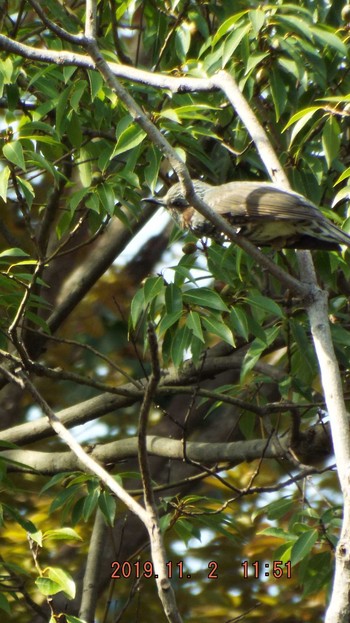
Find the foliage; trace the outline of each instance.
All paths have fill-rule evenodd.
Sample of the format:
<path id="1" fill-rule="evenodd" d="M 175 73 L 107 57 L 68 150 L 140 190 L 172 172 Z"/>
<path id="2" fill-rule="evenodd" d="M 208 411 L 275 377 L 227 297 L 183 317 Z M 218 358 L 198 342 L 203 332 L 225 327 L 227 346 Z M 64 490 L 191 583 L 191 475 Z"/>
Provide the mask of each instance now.
<path id="1" fill-rule="evenodd" d="M 141 207 L 141 198 L 163 191 L 176 179 L 160 152 L 98 72 L 79 63 L 31 58 L 18 49 L 9 54 L 0 38 L 1 135 L 0 194 L 0 345 L 2 357 L 3 439 L 0 467 L 2 486 L 2 575 L 0 608 L 19 623 L 43 619 L 79 621 L 81 578 L 100 511 L 104 517 L 106 533 L 97 562 L 100 582 L 96 621 L 141 617 L 144 622 L 162 616 L 152 579 L 136 577 L 134 571 L 151 560 L 142 529 L 96 476 L 87 473 L 46 424 L 41 405 L 36 405 L 16 377 L 19 365 L 30 373 L 40 394 L 68 426 L 86 424 L 77 433 L 87 451 L 136 497 L 142 494 L 133 440 L 137 433 L 140 402 L 151 368 L 148 326 L 155 326 L 163 378 L 150 417 L 148 433 L 164 437 L 164 453 L 149 460 L 180 612 L 185 619 L 219 623 L 244 614 L 247 621 L 317 620 L 324 612 L 331 586 L 333 558 L 339 530 L 338 487 L 333 471 L 321 469 L 312 483 L 298 484 L 304 465 L 318 466 L 328 449 L 313 442 L 314 426 L 325 414 L 318 368 L 303 304 L 236 245 L 197 239 L 167 226 L 161 231 L 156 220 L 138 247 L 119 257 L 151 214 Z M 219 89 L 173 91 L 134 79 L 134 67 L 144 68 L 153 76 L 207 79 L 222 68 L 232 74 L 265 128 L 294 189 L 320 205 L 329 218 L 350 232 L 347 198 L 349 192 L 348 131 L 350 81 L 348 51 L 349 26 L 338 2 L 274 3 L 185 0 L 119 2 L 100 0 L 97 7 L 99 45 L 106 60 L 131 70 L 123 85 L 187 164 L 191 175 L 217 185 L 232 180 L 266 180 L 266 174 L 248 132 Z M 6 3 L 2 16 L 2 33 L 14 41 L 42 51 L 86 53 L 59 28 L 77 36 L 84 30 L 85 3 L 48 1 L 41 16 L 31 1 Z M 328 291 L 331 329 L 347 397 L 350 338 L 348 315 L 349 277 L 348 253 L 316 251 L 313 255 L 320 284 Z M 295 251 L 264 251 L 278 265 L 298 278 L 300 268 Z M 262 567 L 279 561 L 292 564 L 292 577 L 265 578 Z M 216 460 L 204 448 L 199 460 L 190 458 L 190 442 L 221 444 Z M 166 457 L 168 439 L 184 439 L 185 462 Z M 111 581 L 111 563 L 131 561 L 133 573 Z M 279 438 L 282 450 L 269 454 L 271 437 Z M 52 543 L 60 539 L 69 541 L 62 554 Z M 191 577 L 179 577 L 180 559 Z M 248 577 L 243 576 L 242 562 L 248 561 Z M 210 572 L 214 560 L 219 581 Z M 251 564 L 260 560 L 260 573 Z"/>

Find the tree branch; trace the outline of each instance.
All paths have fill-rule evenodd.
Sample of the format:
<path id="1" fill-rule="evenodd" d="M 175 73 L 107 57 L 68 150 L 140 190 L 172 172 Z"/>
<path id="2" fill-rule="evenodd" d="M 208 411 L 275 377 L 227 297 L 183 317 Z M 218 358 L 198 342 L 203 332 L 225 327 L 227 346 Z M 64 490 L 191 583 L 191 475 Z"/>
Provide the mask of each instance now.
<path id="1" fill-rule="evenodd" d="M 165 613 L 169 621 L 175 623 L 181 623 L 182 620 L 176 602 L 175 593 L 167 574 L 166 559 L 166 553 L 160 527 L 160 523 L 152 483 L 152 476 L 148 458 L 146 434 L 149 414 L 152 404 L 160 379 L 160 369 L 158 355 L 158 346 L 154 327 L 150 324 L 148 327 L 148 341 L 151 355 L 152 371 L 144 396 L 140 411 L 139 422 L 138 445 L 138 457 L 143 489 L 145 508 L 148 514 L 148 529 L 150 540 L 152 559 L 154 564 L 156 584 L 157 584 L 158 594 Z"/>
<path id="2" fill-rule="evenodd" d="M 219 463 L 223 463 L 232 467 L 241 463 L 259 459 L 264 452 L 264 458 L 273 459 L 285 457 L 288 451 L 290 439 L 287 435 L 282 439 L 272 438 L 266 449 L 266 440 L 256 439 L 248 441 L 226 442 L 199 442 L 187 441 L 185 455 L 183 441 L 149 434 L 144 440 L 145 450 L 149 456 L 156 456 L 174 460 L 183 461 L 187 458 L 191 461 L 210 466 Z M 84 464 L 74 452 L 45 452 L 32 450 L 12 449 L 0 451 L 0 457 L 9 462 L 8 468 L 9 472 L 24 472 L 51 475 L 68 471 L 84 471 Z M 106 465 L 136 457 L 138 453 L 138 437 L 134 437 L 102 444 L 98 444 L 86 452 L 93 460 Z"/>
<path id="3" fill-rule="evenodd" d="M 93 530 L 89 545 L 87 560 L 84 577 L 82 590 L 81 605 L 79 613 L 79 617 L 86 621 L 86 623 L 94 623 L 95 618 L 95 614 L 98 596 L 98 581 L 100 573 L 100 569 L 103 562 L 102 556 L 107 527 L 105 521 L 104 517 L 99 507 L 96 512 Z"/>
<path id="4" fill-rule="evenodd" d="M 137 396 L 134 383 L 129 383 L 118 387 L 118 396 L 107 392 L 62 410 L 57 414 L 61 421 L 68 427 L 88 422 L 116 410 L 129 406 L 142 399 L 143 393 Z M 235 353 L 222 356 L 207 356 L 204 364 L 194 365 L 191 360 L 185 363 L 181 370 L 166 371 L 163 376 L 158 388 L 159 395 L 161 394 L 163 385 L 175 387 L 183 385 L 190 385 L 194 380 L 198 382 L 199 373 L 202 381 L 227 370 L 240 369 L 246 348 Z M 15 426 L 10 429 L 1 431 L 1 437 L 3 441 L 22 445 L 51 436 L 52 430 L 46 418 L 40 418 L 34 421 Z M 268 366 L 273 371 L 273 366 L 264 365 L 264 373 L 268 374 Z M 146 384 L 147 380 L 143 379 L 142 383 Z M 280 378 L 285 377 L 282 372 Z M 272 374 L 273 380 L 276 375 Z M 169 390 L 165 389 L 164 394 Z"/>

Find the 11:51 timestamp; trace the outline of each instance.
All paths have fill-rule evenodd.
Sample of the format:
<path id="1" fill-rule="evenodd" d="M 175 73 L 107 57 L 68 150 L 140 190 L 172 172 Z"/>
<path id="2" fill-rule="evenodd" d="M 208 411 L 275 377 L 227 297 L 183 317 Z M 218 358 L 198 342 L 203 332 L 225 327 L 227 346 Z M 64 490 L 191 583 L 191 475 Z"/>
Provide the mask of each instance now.
<path id="1" fill-rule="evenodd" d="M 248 561 L 244 561 L 240 564 L 243 568 L 243 578 L 253 577 L 257 578 L 261 577 L 262 572 L 265 577 L 269 577 L 270 573 L 275 579 L 281 579 L 285 573 L 288 580 L 292 577 L 291 568 L 291 560 L 284 563 L 281 561 L 274 561 L 270 564 L 271 563 L 262 563 L 259 561 L 257 561 L 250 563 Z M 253 569 L 253 573 L 249 572 L 249 564 Z"/>

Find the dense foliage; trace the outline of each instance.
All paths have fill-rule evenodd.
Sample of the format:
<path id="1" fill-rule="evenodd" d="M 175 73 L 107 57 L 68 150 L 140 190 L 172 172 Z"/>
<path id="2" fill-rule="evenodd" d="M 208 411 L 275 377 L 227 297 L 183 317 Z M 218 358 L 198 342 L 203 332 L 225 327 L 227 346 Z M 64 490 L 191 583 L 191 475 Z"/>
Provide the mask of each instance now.
<path id="1" fill-rule="evenodd" d="M 88 472 L 47 423 L 45 403 L 71 428 L 80 443 L 141 503 L 142 493 L 137 456 L 138 415 L 151 369 L 150 327 L 155 327 L 161 378 L 148 420 L 150 467 L 178 608 L 185 620 L 223 623 L 245 614 L 245 621 L 319 621 L 329 598 L 341 511 L 319 371 L 303 302 L 236 245 L 196 239 L 153 216 L 154 207 L 142 207 L 142 198 L 165 191 L 177 179 L 168 162 L 77 43 L 85 22 L 85 2 L 36 2 L 17 0 L 5 3 L 1 13 L 0 307 L 2 413 L 1 470 L 1 610 L 17 621 L 80 621 L 82 581 L 88 561 L 96 569 L 95 621 L 165 620 L 155 588 L 147 537 L 141 524 L 95 475 Z M 97 40 L 101 52 L 132 97 L 187 164 L 191 177 L 218 184 L 233 180 L 267 180 L 267 174 L 248 131 L 220 89 L 162 88 L 161 77 L 208 79 L 222 68 L 232 74 L 266 131 L 294 189 L 318 204 L 329 218 L 349 232 L 348 212 L 350 81 L 348 50 L 350 9 L 337 2 L 304 0 L 300 3 L 212 0 L 98 1 L 97 6 Z M 313 256 L 320 285 L 328 291 L 331 328 L 346 398 L 349 391 L 349 251 L 316 252 Z M 262 251 L 288 273 L 298 278 L 301 266 L 295 251 Z M 39 396 L 25 388 L 22 373 L 26 374 Z M 134 237 L 149 220 L 140 241 Z M 134 68 L 148 70 L 141 80 Z"/>

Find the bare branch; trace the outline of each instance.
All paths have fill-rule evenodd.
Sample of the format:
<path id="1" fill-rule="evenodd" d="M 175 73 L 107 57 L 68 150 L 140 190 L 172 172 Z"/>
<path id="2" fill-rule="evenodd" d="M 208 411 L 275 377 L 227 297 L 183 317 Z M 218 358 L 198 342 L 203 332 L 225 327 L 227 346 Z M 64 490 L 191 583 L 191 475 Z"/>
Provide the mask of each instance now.
<path id="1" fill-rule="evenodd" d="M 107 527 L 101 510 L 98 507 L 95 517 L 94 525 L 88 551 L 87 562 L 84 577 L 80 610 L 79 617 L 85 620 L 89 623 L 93 622 L 98 598 L 98 579 L 100 574 L 100 570 L 102 562 L 103 548 Z"/>
<path id="2" fill-rule="evenodd" d="M 288 454 L 289 442 L 288 436 L 280 440 L 273 436 L 267 448 L 266 440 L 257 439 L 248 441 L 228 442 L 197 442 L 187 441 L 186 446 L 186 456 L 182 440 L 173 439 L 149 434 L 144 440 L 145 450 L 148 455 L 162 457 L 183 462 L 187 457 L 189 461 L 199 464 L 211 466 L 220 463 L 225 463 L 225 468 L 258 459 L 263 455 L 268 459 L 284 458 Z M 9 461 L 9 471 L 34 473 L 39 472 L 46 475 L 50 475 L 67 471 L 80 471 L 84 469 L 84 464 L 74 452 L 46 452 L 31 450 L 13 449 L 0 452 L 1 457 Z M 134 437 L 95 446 L 89 450 L 88 456 L 105 465 L 136 457 L 138 452 L 138 437 Z"/>
<path id="3" fill-rule="evenodd" d="M 94 41 L 96 38 L 96 0 L 86 0 L 86 6 L 85 29 L 85 39 L 90 39 Z"/>
<path id="4" fill-rule="evenodd" d="M 266 167 L 270 178 L 275 182 L 280 184 L 287 189 L 290 189 L 288 179 L 273 149 L 265 131 L 240 90 L 231 74 L 225 71 L 220 71 L 212 77 L 212 81 L 220 90 L 224 92 L 233 107 L 241 119 L 247 131 L 252 138 L 259 154 Z"/>
<path id="5" fill-rule="evenodd" d="M 73 35 L 62 28 L 56 24 L 48 18 L 46 12 L 42 8 L 40 4 L 35 0 L 29 0 L 29 2 L 35 10 L 38 15 L 47 28 L 50 30 L 60 38 L 74 44 L 81 45 L 83 35 Z"/>
<path id="6" fill-rule="evenodd" d="M 158 512 L 152 486 L 152 475 L 148 460 L 146 434 L 149 414 L 152 404 L 160 379 L 160 370 L 158 354 L 158 345 L 155 332 L 153 325 L 149 324 L 148 329 L 148 340 L 151 356 L 152 372 L 148 383 L 146 389 L 143 401 L 140 409 L 138 443 L 138 456 L 143 488 L 145 508 L 148 513 L 149 519 L 148 531 L 149 531 L 152 558 L 154 565 L 156 582 L 158 590 L 158 594 L 168 621 L 175 623 L 181 623 L 181 617 L 177 607 L 175 593 L 169 580 L 167 572 L 166 561 L 166 553 L 161 532 Z"/>
<path id="7" fill-rule="evenodd" d="M 200 91 L 215 91 L 219 89 L 212 83 L 211 79 L 191 78 L 184 77 L 178 78 L 150 72 L 134 68 L 127 65 L 120 65 L 117 63 L 108 63 L 110 69 L 114 75 L 120 78 L 124 78 L 133 82 L 168 90 L 174 93 L 182 93 Z M 9 38 L 4 35 L 0 35 L 0 49 L 17 54 L 25 58 L 45 63 L 52 63 L 64 66 L 75 66 L 87 69 L 96 69 L 95 65 L 89 56 L 63 50 L 59 51 L 53 50 L 38 49 L 15 41 Z"/>

